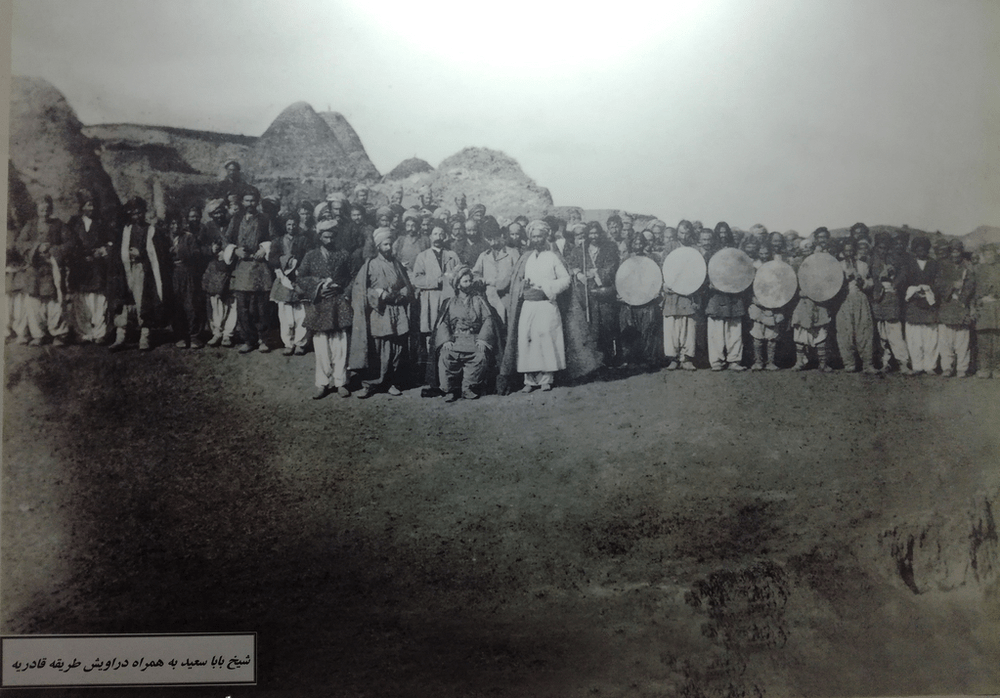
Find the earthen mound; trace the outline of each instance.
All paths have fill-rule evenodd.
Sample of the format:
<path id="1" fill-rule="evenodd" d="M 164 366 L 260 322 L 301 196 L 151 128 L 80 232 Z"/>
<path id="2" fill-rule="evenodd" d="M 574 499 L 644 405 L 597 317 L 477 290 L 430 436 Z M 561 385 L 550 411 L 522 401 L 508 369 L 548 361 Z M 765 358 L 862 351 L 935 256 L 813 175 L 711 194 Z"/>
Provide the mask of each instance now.
<path id="1" fill-rule="evenodd" d="M 404 160 L 399 164 L 390 172 L 385 176 L 387 180 L 393 181 L 405 179 L 411 176 L 431 172 L 435 169 L 427 162 L 419 158 L 414 157 Z"/>
<path id="2" fill-rule="evenodd" d="M 328 111 L 319 114 L 330 128 L 340 145 L 347 154 L 350 167 L 354 178 L 359 180 L 380 178 L 380 174 L 374 164 L 370 159 L 358 134 L 343 115 L 338 112 Z"/>
<path id="3" fill-rule="evenodd" d="M 12 77 L 11 89 L 10 159 L 21 175 L 25 186 L 32 199 L 37 200 L 47 194 L 54 199 L 56 216 L 65 219 L 79 212 L 74 192 L 83 187 L 91 189 L 99 198 L 104 210 L 114 210 L 119 200 L 111 181 L 95 152 L 95 143 L 82 133 L 80 121 L 61 93 L 50 83 L 40 78 Z"/>

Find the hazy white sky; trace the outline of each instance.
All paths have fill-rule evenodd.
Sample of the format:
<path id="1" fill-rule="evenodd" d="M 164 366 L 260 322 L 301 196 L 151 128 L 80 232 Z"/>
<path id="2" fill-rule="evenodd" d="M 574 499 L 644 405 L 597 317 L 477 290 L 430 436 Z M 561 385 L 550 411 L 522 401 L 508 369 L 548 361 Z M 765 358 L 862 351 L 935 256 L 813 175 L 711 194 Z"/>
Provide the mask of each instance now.
<path id="1" fill-rule="evenodd" d="M 302 0 L 15 0 L 12 51 L 14 74 L 45 77 L 61 89 L 84 123 L 136 122 L 260 135 L 283 108 L 298 100 L 345 113 L 383 174 L 407 157 L 418 156 L 434 165 L 467 145 L 503 149 L 561 205 L 622 208 L 675 221 L 682 217 L 809 232 L 820 224 L 838 228 L 856 222 L 893 223 L 963 235 L 982 223 L 1000 226 L 1000 3 L 993 0 L 820 0 L 559 2 L 522 0 L 477 4 L 451 0 L 338 2 Z"/>

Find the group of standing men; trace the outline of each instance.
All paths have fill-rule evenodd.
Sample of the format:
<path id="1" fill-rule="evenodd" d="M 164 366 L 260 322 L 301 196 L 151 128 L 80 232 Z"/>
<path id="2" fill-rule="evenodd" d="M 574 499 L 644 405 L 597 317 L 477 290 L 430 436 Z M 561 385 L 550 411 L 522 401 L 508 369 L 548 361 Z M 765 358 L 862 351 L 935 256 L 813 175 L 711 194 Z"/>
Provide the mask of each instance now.
<path id="1" fill-rule="evenodd" d="M 78 192 L 79 213 L 65 224 L 54 217 L 51 197 L 39 202 L 37 216 L 20 226 L 8 226 L 7 265 L 8 337 L 22 343 L 68 344 L 72 327 L 79 342 L 110 343 L 110 350 L 122 350 L 137 329 L 140 350 L 152 349 L 151 330 L 170 324 L 178 347 L 237 346 L 240 353 L 268 352 L 271 327 L 277 323 L 285 355 L 306 354 L 310 341 L 315 355 L 316 399 L 332 393 L 365 397 L 381 390 L 397 396 L 408 384 L 423 384 L 421 396 L 474 399 L 485 392 L 551 390 L 556 372 L 574 379 L 625 363 L 695 369 L 697 337 L 702 336 L 711 369 L 744 370 L 743 337 L 747 334 L 753 345 L 752 368 L 777 369 L 775 357 L 782 342 L 795 344 L 795 369 L 805 368 L 812 352 L 823 369 L 830 368 L 834 336 L 845 366 L 875 371 L 877 336 L 885 369 L 895 365 L 901 372 L 929 372 L 940 359 L 942 372 L 961 375 L 969 370 L 969 338 L 977 272 L 958 244 L 930 259 L 929 241 L 877 236 L 873 243 L 861 223 L 835 248 L 825 227 L 800 242 L 756 226 L 740 239 L 722 222 L 713 231 L 683 220 L 675 229 L 655 220 L 639 233 L 628 216 L 611 216 L 605 229 L 596 221 L 518 218 L 502 226 L 480 203 L 468 209 L 463 195 L 453 213 L 435 204 L 430 191 L 421 191 L 419 207 L 403 208 L 401 188 L 386 207 L 369 206 L 367 187 L 356 187 L 352 201 L 338 191 L 319 202 L 302 201 L 288 209 L 242 180 L 237 162 L 229 162 L 226 176 L 205 204 L 152 220 L 141 197 L 126 202 L 120 222 L 101 215 L 98 198 L 85 189 Z M 812 251 L 836 252 L 848 282 L 834 301 L 822 305 L 800 296 L 783 309 L 762 308 L 751 294 L 726 294 L 707 284 L 687 297 L 666 290 L 643 307 L 624 304 L 615 291 L 615 275 L 622 260 L 645 255 L 658 263 L 681 246 L 691 246 L 708 259 L 720 248 L 739 246 L 759 265 L 780 258 L 796 267 Z M 982 325 L 980 376 L 997 368 L 992 332 Z M 994 303 L 992 284 L 977 305 Z"/>

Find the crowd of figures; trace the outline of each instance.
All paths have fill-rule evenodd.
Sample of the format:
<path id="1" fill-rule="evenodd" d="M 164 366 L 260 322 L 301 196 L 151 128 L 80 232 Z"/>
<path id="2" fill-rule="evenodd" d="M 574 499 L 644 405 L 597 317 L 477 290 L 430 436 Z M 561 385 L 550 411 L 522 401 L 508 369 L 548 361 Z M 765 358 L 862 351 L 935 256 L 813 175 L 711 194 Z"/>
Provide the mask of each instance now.
<path id="1" fill-rule="evenodd" d="M 989 248 L 969 255 L 958 240 L 935 245 L 904 230 L 874 235 L 860 222 L 840 239 L 821 227 L 804 240 L 794 233 L 770 233 L 761 225 L 736 233 L 723 221 L 712 229 L 684 220 L 674 228 L 654 219 L 637 231 L 629 215 L 612 215 L 606 222 L 518 217 L 501 223 L 481 203 L 468 208 L 462 196 L 452 212 L 438 205 L 429 191 L 421 192 L 419 206 L 403 207 L 401 188 L 386 206 L 371 206 L 365 186 L 356 187 L 352 200 L 338 191 L 320 202 L 301 201 L 286 207 L 242 180 L 237 162 L 229 162 L 227 177 L 200 203 L 157 219 L 138 196 L 107 216 L 91 191 L 76 192 L 80 211 L 67 222 L 54 218 L 51 196 L 38 201 L 37 216 L 23 223 L 7 218 L 7 341 L 29 344 L 97 343 L 122 351 L 137 336 L 139 350 L 151 350 L 155 331 L 171 328 L 177 348 L 232 347 L 241 353 L 269 352 L 279 335 L 284 355 L 315 353 L 315 398 L 334 393 L 363 397 L 422 384 L 421 396 L 474 399 L 487 392 L 550 390 L 557 375 L 567 382 L 626 367 L 649 369 L 775 370 L 786 368 L 964 376 L 974 364 L 979 377 L 999 376 L 1000 270 Z M 623 301 L 615 282 L 621 264 L 634 257 L 650 258 L 658 267 L 680 247 L 695 250 L 706 262 L 723 249 L 739 248 L 756 268 L 777 259 L 797 270 L 816 253 L 833 255 L 844 272 L 839 292 L 820 303 L 797 291 L 782 308 L 763 304 L 751 288 L 735 294 L 718 289 L 708 275 L 697 289 L 683 295 L 661 284 L 654 298 L 637 304 Z"/>

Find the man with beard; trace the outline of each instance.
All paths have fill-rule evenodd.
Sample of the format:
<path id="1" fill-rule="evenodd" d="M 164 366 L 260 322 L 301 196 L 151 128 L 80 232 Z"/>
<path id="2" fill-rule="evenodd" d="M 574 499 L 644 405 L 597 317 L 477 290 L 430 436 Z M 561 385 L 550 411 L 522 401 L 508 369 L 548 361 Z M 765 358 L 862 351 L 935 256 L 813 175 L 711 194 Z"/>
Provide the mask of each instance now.
<path id="1" fill-rule="evenodd" d="M 401 377 L 401 363 L 411 329 L 409 311 L 415 294 L 406 269 L 394 256 L 390 230 L 383 228 L 375 230 L 374 239 L 378 252 L 377 256 L 363 265 L 352 285 L 353 330 L 349 355 L 349 368 L 354 371 L 361 371 L 374 366 L 374 361 L 378 362 L 378 377 L 364 381 L 357 397 L 362 399 L 370 397 L 374 392 L 384 389 L 392 396 L 402 395 L 395 382 Z"/>
<path id="2" fill-rule="evenodd" d="M 513 270 L 519 256 L 517 252 L 505 246 L 503 236 L 499 230 L 488 230 L 485 241 L 490 247 L 480 254 L 472 270 L 474 278 L 481 280 L 485 285 L 485 295 L 487 300 L 497 313 L 505 325 L 507 321 L 506 312 L 506 299 L 509 289 Z"/>
<path id="3" fill-rule="evenodd" d="M 619 302 L 619 320 L 622 356 L 629 364 L 647 368 L 658 363 L 662 352 L 662 321 L 660 296 L 658 294 L 654 299 L 643 305 L 636 306 L 623 302 Z M 658 267 L 662 266 L 660 261 L 649 252 L 649 241 L 641 234 L 636 234 L 631 238 L 628 258 L 635 257 L 646 257 L 654 261 Z"/>
<path id="4" fill-rule="evenodd" d="M 959 240 L 952 240 L 948 249 L 949 259 L 942 263 L 941 278 L 939 285 L 941 292 L 941 301 L 938 320 L 938 343 L 942 375 L 946 377 L 965 377 L 969 370 L 971 359 L 971 332 L 972 318 L 971 305 L 976 286 L 976 275 L 970 261 L 966 259 L 963 243 Z"/>
<path id="5" fill-rule="evenodd" d="M 140 330 L 139 349 L 145 351 L 151 350 L 150 332 L 164 301 L 164 267 L 169 258 L 169 242 L 164 239 L 156 225 L 146 221 L 147 203 L 141 198 L 135 197 L 126 204 L 125 211 L 129 219 L 118 235 L 109 272 L 109 305 L 115 317 L 116 337 L 109 351 L 121 350 L 126 342 L 128 329 L 136 324 Z"/>
<path id="6" fill-rule="evenodd" d="M 916 237 L 912 243 L 913 255 L 907 262 L 905 273 L 907 286 L 904 294 L 906 327 L 905 335 L 914 375 L 933 373 L 938 356 L 937 327 L 938 319 L 940 262 L 929 258 L 931 243 L 926 237 Z"/>
<path id="7" fill-rule="evenodd" d="M 911 372 L 908 366 L 909 354 L 903 333 L 901 296 L 906 285 L 904 260 L 900 254 L 892 249 L 891 238 L 885 233 L 879 233 L 876 237 L 870 268 L 873 281 L 872 300 L 872 314 L 881 351 L 881 364 L 884 371 L 891 371 L 893 361 L 901 374 L 908 376 Z"/>
<path id="8" fill-rule="evenodd" d="M 473 274 L 467 266 L 460 266 L 450 281 L 454 295 L 442 305 L 440 320 L 437 325 L 434 345 L 439 353 L 439 372 L 441 379 L 441 392 L 447 393 L 447 402 L 454 402 L 461 396 L 466 399 L 477 399 L 482 391 L 488 365 L 500 348 L 500 330 L 496 325 L 491 308 L 482 296 L 473 292 Z"/>
<path id="9" fill-rule="evenodd" d="M 569 269 L 583 291 L 589 296 L 589 318 L 591 326 L 596 333 L 597 345 L 603 356 L 605 367 L 617 364 L 617 348 L 619 328 L 619 311 L 614 284 L 620 260 L 618 248 L 604 236 L 604 232 L 598 221 L 591 221 L 587 226 L 582 244 L 574 250 L 568 262 Z"/>
<path id="10" fill-rule="evenodd" d="M 223 199 L 213 199 L 206 204 L 206 209 L 209 219 L 205 226 L 211 256 L 206 267 L 201 283 L 208 300 L 209 328 L 212 334 L 207 346 L 213 347 L 222 346 L 228 348 L 233 346 L 233 337 L 236 327 L 237 315 L 235 298 L 230 289 L 231 264 L 226 261 L 226 231 L 228 227 L 228 213 Z"/>
<path id="11" fill-rule="evenodd" d="M 417 256 L 430 247 L 430 241 L 428 237 L 421 235 L 420 231 L 421 219 L 419 212 L 413 209 L 408 209 L 404 214 L 404 233 L 393 244 L 393 255 L 408 271 L 412 273 Z"/>
<path id="12" fill-rule="evenodd" d="M 205 303 L 201 283 L 211 255 L 211 240 L 201 224 L 201 209 L 197 206 L 193 206 L 188 209 L 187 215 L 179 235 L 171 241 L 171 252 L 174 264 L 172 274 L 173 296 L 173 321 L 174 331 L 178 338 L 176 347 L 198 349 L 204 346 L 198 336 L 202 329 Z"/>
<path id="13" fill-rule="evenodd" d="M 837 311 L 835 323 L 838 346 L 845 370 L 852 371 L 857 369 L 855 351 L 859 356 L 864 374 L 874 374 L 878 372 L 873 365 L 873 343 L 874 331 L 871 308 L 867 293 L 871 292 L 874 285 L 868 265 L 856 258 L 856 241 L 848 236 L 843 242 L 841 260 L 846 282 L 846 292 Z"/>
<path id="14" fill-rule="evenodd" d="M 977 279 L 975 308 L 976 312 L 977 378 L 1000 378 L 1000 267 L 997 263 L 996 253 L 992 246 L 986 246 L 979 251 L 979 262 L 976 269 Z"/>
<path id="15" fill-rule="evenodd" d="M 347 361 L 349 345 L 348 334 L 353 322 L 353 312 L 349 295 L 349 286 L 351 282 L 350 261 L 348 254 L 336 248 L 336 226 L 328 220 L 319 230 L 320 247 L 306 253 L 298 270 L 296 290 L 302 299 L 305 311 L 304 326 L 313 333 L 313 343 L 315 358 L 315 399 L 321 399 L 334 390 L 342 397 L 349 397 L 347 369 Z"/>
<path id="16" fill-rule="evenodd" d="M 46 194 L 37 206 L 38 215 L 23 226 L 15 242 L 16 247 L 26 262 L 26 269 L 24 276 L 25 308 L 28 330 L 32 337 L 31 345 L 38 346 L 50 339 L 56 347 L 67 343 L 69 328 L 65 314 L 65 287 L 66 263 L 71 256 L 73 244 L 61 221 L 53 216 L 53 199 Z"/>
<path id="17" fill-rule="evenodd" d="M 238 321 L 243 342 L 238 351 L 245 354 L 257 349 L 262 353 L 270 352 L 265 340 L 268 323 L 268 300 L 274 277 L 266 262 L 267 250 L 264 244 L 272 238 L 272 232 L 268 217 L 258 211 L 260 196 L 256 189 L 249 189 L 242 198 L 243 212 L 231 220 L 226 235 L 227 244 L 233 258 L 237 260 L 230 284 L 236 298 Z"/>
<path id="18" fill-rule="evenodd" d="M 524 387 L 521 392 L 529 393 L 540 387 L 544 391 L 551 390 L 555 372 L 567 368 L 566 348 L 563 329 L 563 319 L 557 301 L 558 297 L 570 288 L 572 280 L 560 257 L 549 249 L 549 226 L 537 219 L 528 225 L 529 248 L 522 256 L 515 269 L 508 304 L 508 316 L 511 320 L 508 327 L 507 346 L 497 390 L 503 394 L 509 387 L 509 379 L 514 370 L 524 375 Z"/>
<path id="19" fill-rule="evenodd" d="M 231 196 L 235 196 L 237 201 L 241 200 L 243 195 L 250 186 L 244 179 L 242 175 L 240 163 L 235 160 L 230 160 L 225 163 L 224 168 L 226 173 L 224 177 L 215 187 L 215 198 L 227 199 Z"/>
<path id="20" fill-rule="evenodd" d="M 728 293 L 720 291 L 713 286 L 710 280 L 705 307 L 709 362 L 713 371 L 730 370 L 739 372 L 747 369 L 742 364 L 743 344 L 742 331 L 743 317 L 747 314 L 746 293 Z M 715 239 L 713 254 L 724 248 L 735 247 L 734 237 L 730 226 L 724 221 L 720 221 L 714 229 Z M 708 255 L 706 262 L 711 259 Z"/>
<path id="21" fill-rule="evenodd" d="M 436 221 L 430 232 L 430 248 L 419 253 L 414 263 L 412 281 L 419 294 L 419 320 L 420 346 L 418 350 L 418 356 L 424 365 L 424 387 L 421 392 L 422 397 L 439 397 L 437 374 L 437 361 L 434 349 L 434 330 L 437 324 L 439 312 L 443 300 L 451 294 L 452 288 L 450 283 L 453 273 L 461 264 L 458 255 L 444 246 L 446 233 L 443 222 Z"/>
<path id="22" fill-rule="evenodd" d="M 267 261 L 276 276 L 268 298 L 277 305 L 277 316 L 281 338 L 284 348 L 282 353 L 286 356 L 305 354 L 308 340 L 308 331 L 305 323 L 306 309 L 302 298 L 296 289 L 295 282 L 299 266 L 309 248 L 306 238 L 301 233 L 298 213 L 288 213 L 281 217 L 279 224 L 280 237 L 276 237 L 272 240 L 268 254 Z M 326 219 L 322 224 L 325 230 L 336 230 L 336 222 Z"/>
<path id="23" fill-rule="evenodd" d="M 108 303 L 107 296 L 108 262 L 113 246 L 113 233 L 99 212 L 99 200 L 90 190 L 82 189 L 77 192 L 77 199 L 80 206 L 80 213 L 69 220 L 68 233 L 75 247 L 70 271 L 70 290 L 74 295 L 74 313 L 80 341 L 86 342 L 103 343 L 108 339 Z"/>
<path id="24" fill-rule="evenodd" d="M 488 246 L 480 234 L 481 230 L 486 227 L 485 221 L 477 222 L 473 217 L 465 222 L 465 236 L 452 244 L 452 248 L 457 254 L 462 263 L 467 266 L 473 266 L 482 252 L 486 250 Z M 475 212 L 478 207 L 472 207 Z"/>

